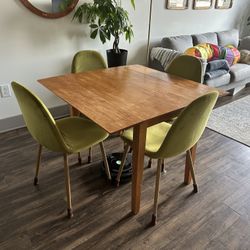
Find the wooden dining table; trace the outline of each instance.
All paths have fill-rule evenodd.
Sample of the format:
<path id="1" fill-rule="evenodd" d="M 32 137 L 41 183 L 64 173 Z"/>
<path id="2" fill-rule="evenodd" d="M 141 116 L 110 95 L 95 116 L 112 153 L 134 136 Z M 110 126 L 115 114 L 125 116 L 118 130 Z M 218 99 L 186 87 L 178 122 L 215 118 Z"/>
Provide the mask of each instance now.
<path id="1" fill-rule="evenodd" d="M 141 186 L 143 174 L 146 133 L 147 127 L 151 126 L 160 122 L 168 120 L 178 115 L 187 105 L 200 96 L 214 90 L 214 88 L 159 71 L 140 65 L 131 65 L 79 73 L 69 74 L 41 79 L 37 81 L 74 108 L 74 114 L 80 112 L 111 134 L 122 131 L 133 126 L 134 131 L 132 165 L 133 169 L 132 180 L 132 197 L 131 208 L 133 214 L 137 214 L 140 210 L 141 190 Z M 187 156 L 186 161 L 184 175 L 184 182 L 189 185 L 190 181 L 189 161 Z M 195 160 L 196 146 L 192 147 L 192 155 L 193 161 Z"/>

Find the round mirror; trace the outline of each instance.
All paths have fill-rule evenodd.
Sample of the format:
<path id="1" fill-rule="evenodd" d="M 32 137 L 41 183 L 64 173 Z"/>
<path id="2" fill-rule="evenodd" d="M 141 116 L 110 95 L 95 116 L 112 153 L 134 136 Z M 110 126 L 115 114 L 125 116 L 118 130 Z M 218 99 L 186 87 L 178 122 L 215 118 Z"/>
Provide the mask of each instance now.
<path id="1" fill-rule="evenodd" d="M 38 15 L 47 18 L 59 18 L 64 16 L 70 13 L 74 8 L 78 2 L 80 0 L 20 0 L 29 10 Z"/>

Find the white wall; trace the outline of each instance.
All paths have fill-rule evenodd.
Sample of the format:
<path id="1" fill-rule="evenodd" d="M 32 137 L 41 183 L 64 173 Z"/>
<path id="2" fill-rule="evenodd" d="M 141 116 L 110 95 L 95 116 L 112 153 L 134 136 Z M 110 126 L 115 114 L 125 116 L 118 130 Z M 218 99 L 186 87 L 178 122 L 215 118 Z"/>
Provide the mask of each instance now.
<path id="1" fill-rule="evenodd" d="M 2 1 L 0 11 L 0 84 L 9 83 L 13 80 L 23 83 L 37 93 L 45 102 L 50 107 L 60 106 L 64 103 L 46 90 L 36 82 L 37 79 L 70 72 L 70 66 L 73 55 L 79 50 L 84 49 L 94 49 L 100 51 L 105 57 L 105 50 L 111 47 L 111 43 L 103 45 L 97 40 L 90 39 L 88 35 L 89 31 L 86 25 L 82 25 L 71 22 L 72 14 L 63 18 L 52 20 L 39 17 L 30 12 L 18 0 Z M 151 37 L 153 42 L 165 36 L 172 35 L 196 33 L 224 30 L 239 26 L 246 17 L 250 5 L 248 0 L 235 0 L 233 8 L 229 10 L 217 10 L 213 9 L 209 10 L 195 11 L 191 9 L 191 0 L 189 9 L 181 11 L 165 10 L 165 0 L 153 0 L 152 33 Z M 123 0 L 123 5 L 129 10 L 132 23 L 133 23 L 135 36 L 131 44 L 121 41 L 121 46 L 129 50 L 129 54 L 128 63 L 139 63 L 144 64 L 146 59 L 146 48 L 149 4 L 149 0 L 136 0 L 136 11 L 134 11 L 130 5 L 130 0 Z M 18 115 L 20 112 L 14 96 L 10 98 L 0 98 L 0 120 L 6 118 Z M 248 27 L 244 32 L 248 31 Z"/>
<path id="2" fill-rule="evenodd" d="M 153 11 L 152 32 L 152 36 L 153 40 L 166 36 L 176 34 L 174 35 L 187 34 L 194 34 L 207 32 L 214 31 L 219 31 L 226 30 L 232 28 L 239 28 L 240 24 L 244 21 L 246 21 L 246 13 L 250 14 L 250 0 L 234 0 L 233 8 L 225 10 L 220 10 L 213 8 L 206 10 L 193 10 L 192 7 L 193 1 L 189 0 L 189 8 L 186 10 L 168 10 L 164 8 L 166 1 L 164 0 L 153 0 L 156 6 Z"/>

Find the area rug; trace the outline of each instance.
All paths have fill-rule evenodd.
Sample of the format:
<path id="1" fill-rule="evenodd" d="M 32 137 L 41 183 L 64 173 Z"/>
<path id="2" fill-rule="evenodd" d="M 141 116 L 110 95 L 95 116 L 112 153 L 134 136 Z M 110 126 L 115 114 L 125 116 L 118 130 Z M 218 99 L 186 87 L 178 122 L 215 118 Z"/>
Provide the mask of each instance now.
<path id="1" fill-rule="evenodd" d="M 212 130 L 237 141 L 250 147 L 250 95 L 245 97 L 218 108 L 213 111 L 210 117 L 207 127 Z"/>

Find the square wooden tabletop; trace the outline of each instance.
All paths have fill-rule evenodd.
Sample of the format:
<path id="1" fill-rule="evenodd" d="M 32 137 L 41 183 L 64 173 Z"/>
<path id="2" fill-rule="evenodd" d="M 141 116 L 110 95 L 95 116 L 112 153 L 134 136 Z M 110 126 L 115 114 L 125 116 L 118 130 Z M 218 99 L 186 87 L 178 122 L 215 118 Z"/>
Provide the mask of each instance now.
<path id="1" fill-rule="evenodd" d="M 179 111 L 185 107 L 192 101 L 198 97 L 215 89 L 198 83 L 164 73 L 139 65 L 127 66 L 98 70 L 75 74 L 70 74 L 37 80 L 40 83 L 66 102 L 71 105 L 103 128 L 109 133 L 113 133 L 146 121 L 154 120 L 164 115 Z"/>

